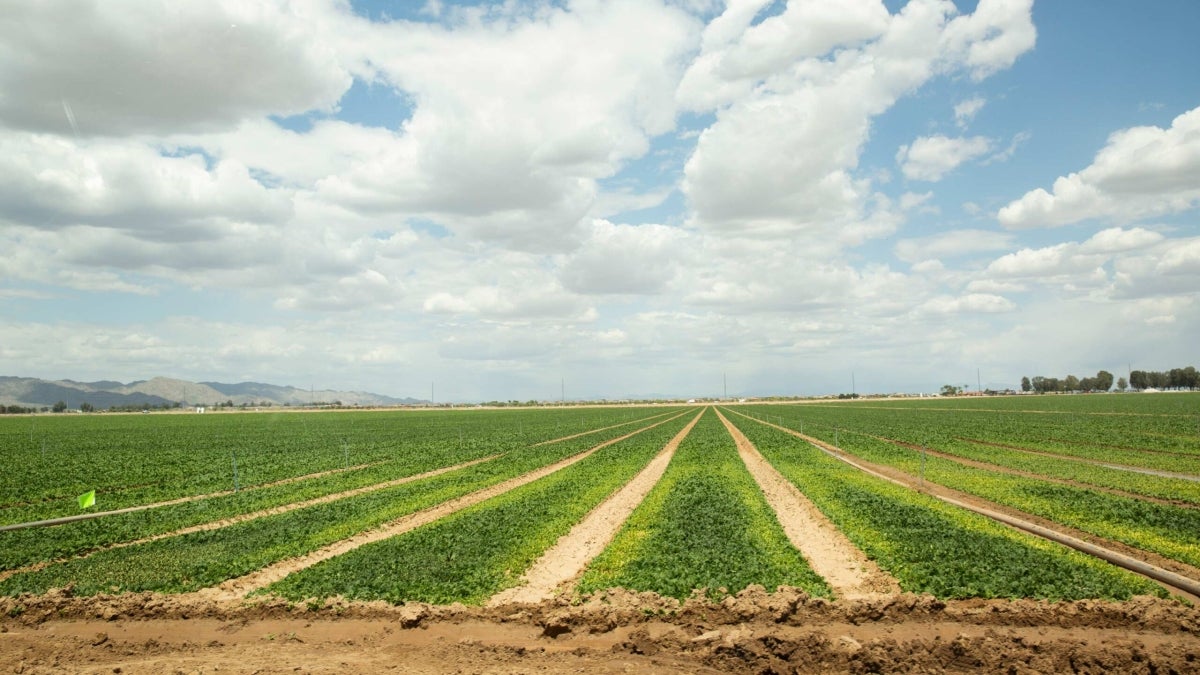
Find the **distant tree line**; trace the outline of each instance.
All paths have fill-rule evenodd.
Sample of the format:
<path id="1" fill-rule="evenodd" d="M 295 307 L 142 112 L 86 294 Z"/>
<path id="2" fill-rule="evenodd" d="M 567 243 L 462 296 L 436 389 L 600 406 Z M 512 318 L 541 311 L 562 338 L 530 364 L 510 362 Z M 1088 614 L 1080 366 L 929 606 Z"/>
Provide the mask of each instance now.
<path id="1" fill-rule="evenodd" d="M 1174 368 L 1167 371 L 1147 371 L 1135 370 L 1130 373 L 1129 385 L 1138 390 L 1151 388 L 1160 389 L 1185 389 L 1194 390 L 1200 387 L 1200 373 L 1193 365 L 1182 368 Z"/>
<path id="2" fill-rule="evenodd" d="M 1116 379 L 1116 388 L 1121 391 L 1131 388 L 1135 390 L 1156 389 L 1183 389 L 1194 390 L 1200 388 L 1200 373 L 1193 365 L 1182 368 L 1174 368 L 1167 371 L 1149 371 L 1135 370 L 1131 372 L 1128 382 L 1124 377 Z M 1021 378 L 1021 391 L 1040 393 L 1109 391 L 1113 385 L 1113 375 L 1101 369 L 1095 377 L 1079 379 L 1072 375 L 1060 378 L 1038 376 Z"/>
<path id="3" fill-rule="evenodd" d="M 16 405 L 8 405 L 6 406 L 0 406 L 0 414 L 27 414 L 39 412 L 40 408 L 28 407 L 24 407 Z M 40 410 L 43 413 L 49 409 L 43 406 Z"/>
<path id="4" fill-rule="evenodd" d="M 1106 391 L 1110 390 L 1114 383 L 1114 375 L 1108 371 L 1100 370 L 1095 377 L 1086 377 L 1081 379 L 1071 374 L 1061 378 L 1039 376 L 1029 377 L 1022 377 L 1021 388 L 1023 392 L 1049 393 L 1060 392 L 1083 392 Z M 1124 389 L 1124 378 L 1122 378 L 1117 387 Z"/>
<path id="5" fill-rule="evenodd" d="M 183 405 L 179 402 L 171 402 L 154 405 L 148 404 L 140 404 L 118 405 L 110 406 L 107 410 L 111 412 L 136 412 L 146 410 L 163 410 L 178 409 Z"/>

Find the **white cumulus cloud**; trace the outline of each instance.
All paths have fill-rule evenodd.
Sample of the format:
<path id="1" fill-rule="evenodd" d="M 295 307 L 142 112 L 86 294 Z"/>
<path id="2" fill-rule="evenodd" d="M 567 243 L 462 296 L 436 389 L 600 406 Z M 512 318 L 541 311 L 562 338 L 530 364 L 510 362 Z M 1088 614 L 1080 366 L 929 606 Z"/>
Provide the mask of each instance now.
<path id="1" fill-rule="evenodd" d="M 1053 227 L 1095 218 L 1117 221 L 1127 221 L 1190 210 L 1200 205 L 1200 108 L 1196 108 L 1175 118 L 1168 129 L 1150 126 L 1126 129 L 1112 134 L 1088 168 L 1056 179 L 1050 191 L 1038 187 L 999 210 L 997 217 L 1004 226 L 1012 228 Z"/>
<path id="2" fill-rule="evenodd" d="M 1034 44 L 1029 2 L 983 1 L 972 15 L 958 15 L 954 4 L 935 0 L 914 0 L 895 15 L 888 15 L 880 2 L 791 2 L 784 13 L 751 25 L 763 2 L 733 2 L 705 31 L 701 52 L 680 83 L 678 98 L 683 109 L 716 114 L 716 121 L 699 136 L 695 152 L 686 164 L 683 188 L 693 204 L 695 224 L 712 230 L 777 236 L 807 231 L 826 233 L 857 227 L 865 220 L 887 221 L 870 179 L 856 174 L 858 161 L 873 118 L 887 111 L 896 101 L 936 75 L 967 71 L 979 78 L 1006 66 Z M 921 175 L 941 174 L 977 153 L 968 142 L 967 156 L 952 161 L 938 157 Z M 801 16 L 830 28 L 821 36 L 805 28 Z M 895 225 L 871 228 L 867 236 L 882 236 L 892 232 Z M 842 18 L 832 24 L 817 18 L 836 13 Z"/>
<path id="3" fill-rule="evenodd" d="M 15 128 L 68 134 L 115 135 L 230 128 L 246 116 L 285 115 L 332 108 L 353 81 L 324 28 L 340 23 L 343 11 L 337 3 L 221 0 L 106 0 L 102 2 L 45 1 L 7 3 L 0 26 L 0 123 Z"/>
<path id="4" fill-rule="evenodd" d="M 985 230 L 961 229 L 924 237 L 903 239 L 897 242 L 894 248 L 897 258 L 907 262 L 914 263 L 931 258 L 939 258 L 954 257 L 968 254 L 1008 249 L 1012 245 L 1013 237 L 1007 233 Z"/>
<path id="5" fill-rule="evenodd" d="M 896 155 L 896 160 L 907 179 L 935 182 L 940 180 L 949 172 L 966 162 L 986 154 L 992 147 L 992 143 L 988 138 L 980 136 L 952 138 L 941 135 L 918 137 L 909 145 L 901 146 Z"/>
<path id="6" fill-rule="evenodd" d="M 962 101 L 955 105 L 953 110 L 956 123 L 960 128 L 966 128 L 986 103 L 986 99 L 982 97 L 977 96 Z"/>

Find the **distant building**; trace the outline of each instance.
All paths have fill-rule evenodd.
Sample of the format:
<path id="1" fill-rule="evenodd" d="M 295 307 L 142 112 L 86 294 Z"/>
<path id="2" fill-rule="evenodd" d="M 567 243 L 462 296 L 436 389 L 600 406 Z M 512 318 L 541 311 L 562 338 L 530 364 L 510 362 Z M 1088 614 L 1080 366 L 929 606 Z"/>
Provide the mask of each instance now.
<path id="1" fill-rule="evenodd" d="M 195 410 L 196 413 L 202 414 L 206 412 L 206 408 L 203 406 L 197 406 Z"/>

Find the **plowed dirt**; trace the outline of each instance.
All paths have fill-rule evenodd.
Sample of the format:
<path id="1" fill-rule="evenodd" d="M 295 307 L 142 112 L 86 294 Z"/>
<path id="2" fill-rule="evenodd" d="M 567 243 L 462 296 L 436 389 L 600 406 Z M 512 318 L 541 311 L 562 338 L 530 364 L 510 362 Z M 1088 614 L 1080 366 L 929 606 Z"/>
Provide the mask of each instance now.
<path id="1" fill-rule="evenodd" d="M 320 607 L 269 600 L 256 604 L 211 602 L 190 597 L 144 594 L 76 599 L 62 590 L 41 597 L 0 598 L 0 673 L 376 672 L 388 670 L 419 673 L 618 672 L 848 673 L 853 672 L 1197 672 L 1200 668 L 1200 611 L 1172 601 L 1141 597 L 1124 603 L 1090 601 L 1067 603 L 989 600 L 942 602 L 928 596 L 898 595 L 829 602 L 789 588 L 770 594 L 754 587 L 718 603 L 696 598 L 685 602 L 616 590 L 592 598 L 483 608 L 331 602 Z"/>

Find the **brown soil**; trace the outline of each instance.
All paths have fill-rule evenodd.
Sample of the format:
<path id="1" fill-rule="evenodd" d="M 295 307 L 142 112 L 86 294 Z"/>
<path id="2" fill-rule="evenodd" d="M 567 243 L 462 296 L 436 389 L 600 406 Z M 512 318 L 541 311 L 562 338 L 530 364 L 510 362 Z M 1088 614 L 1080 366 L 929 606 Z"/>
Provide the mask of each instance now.
<path id="1" fill-rule="evenodd" d="M 325 560 L 347 553 L 370 543 L 384 540 L 426 525 L 456 512 L 534 481 L 580 461 L 602 448 L 612 445 L 686 414 L 680 413 L 672 417 L 638 429 L 622 436 L 601 443 L 588 450 L 506 481 L 442 503 L 430 508 L 404 516 L 391 522 L 326 546 L 303 556 L 280 561 L 241 577 L 229 580 L 217 586 L 196 591 L 196 595 L 216 600 L 236 600 L 282 579 L 292 573 L 305 569 Z"/>
<path id="2" fill-rule="evenodd" d="M 789 540 L 805 557 L 815 572 L 823 578 L 838 597 L 855 598 L 873 594 L 897 594 L 901 591 L 898 582 L 890 575 L 883 571 L 859 549 L 805 496 L 761 455 L 749 439 L 718 410 L 717 415 L 734 439 L 741 458 L 760 487 L 765 498 L 775 512 Z"/>
<path id="3" fill-rule="evenodd" d="M 693 428 L 703 414 L 703 409 L 691 422 L 666 444 L 650 463 L 624 486 L 599 505 L 541 556 L 525 574 L 521 585 L 502 591 L 491 598 L 487 604 L 493 606 L 514 603 L 536 603 L 551 599 L 562 589 L 580 576 L 588 563 L 607 547 L 623 524 L 663 475 L 677 447 Z"/>
<path id="4" fill-rule="evenodd" d="M 827 601 L 787 588 L 770 595 L 755 587 L 716 603 L 699 598 L 682 603 L 648 594 L 611 591 L 575 605 L 562 601 L 483 608 L 331 602 L 323 607 L 293 606 L 277 601 L 255 604 L 210 602 L 187 597 L 144 594 L 74 598 L 59 592 L 40 597 L 0 598 L 0 671 L 21 673 L 374 672 L 389 670 L 420 673 L 631 672 L 669 673 L 1054 672 L 1196 672 L 1200 667 L 1200 611 L 1171 601 L 1140 597 L 1128 602 L 939 601 L 929 596 L 901 595 Z"/>

